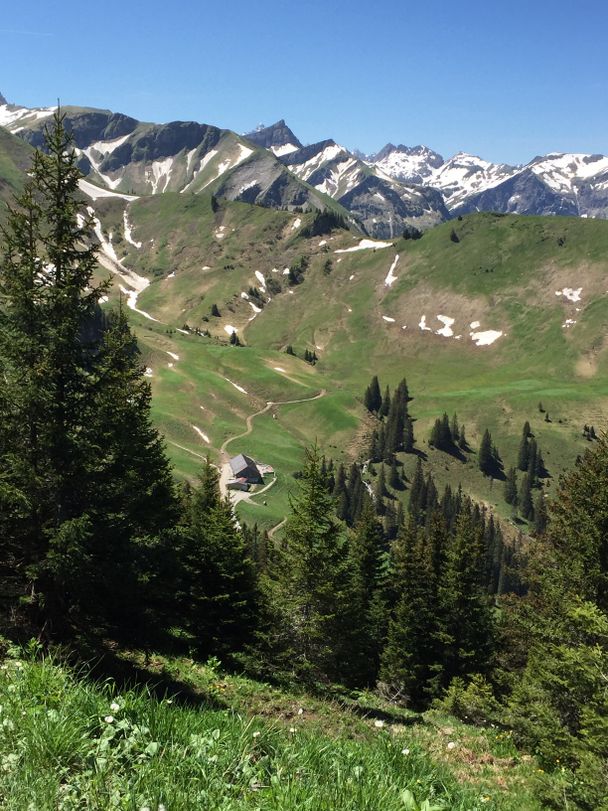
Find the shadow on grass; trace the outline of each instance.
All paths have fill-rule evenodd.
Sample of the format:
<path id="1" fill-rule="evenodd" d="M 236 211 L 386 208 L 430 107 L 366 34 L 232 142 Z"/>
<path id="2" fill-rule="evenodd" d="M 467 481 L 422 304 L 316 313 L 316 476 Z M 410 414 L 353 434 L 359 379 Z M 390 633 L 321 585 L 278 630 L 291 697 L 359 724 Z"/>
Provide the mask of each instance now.
<path id="1" fill-rule="evenodd" d="M 141 665 L 120 656 L 111 646 L 100 644 L 92 646 L 88 641 L 74 649 L 66 659 L 73 666 L 85 666 L 88 677 L 94 681 L 102 683 L 110 679 L 121 690 L 144 688 L 148 690 L 151 696 L 158 700 L 170 698 L 175 705 L 191 708 L 222 710 L 230 708 L 228 704 L 205 692 L 203 688 L 195 688 L 190 684 L 177 678 L 165 669 L 154 671 L 151 666 Z"/>

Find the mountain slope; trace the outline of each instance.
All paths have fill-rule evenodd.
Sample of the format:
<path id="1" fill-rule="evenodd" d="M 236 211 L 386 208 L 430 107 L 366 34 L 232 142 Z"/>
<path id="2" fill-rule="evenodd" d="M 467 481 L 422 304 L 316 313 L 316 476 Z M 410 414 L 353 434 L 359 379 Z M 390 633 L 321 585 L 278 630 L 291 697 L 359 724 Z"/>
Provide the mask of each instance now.
<path id="1" fill-rule="evenodd" d="M 76 107 L 65 107 L 66 127 L 73 135 L 76 146 L 81 156 L 81 167 L 90 182 L 117 193 L 141 196 L 175 191 L 197 193 L 207 188 L 228 199 L 242 199 L 248 202 L 280 208 L 300 207 L 324 210 L 329 207 L 347 216 L 347 212 L 292 176 L 270 151 L 260 148 L 228 130 L 194 122 L 172 122 L 162 125 L 141 122 L 120 113 Z M 0 120 L 33 146 L 41 146 L 44 140 L 43 131 L 53 108 L 33 111 L 5 104 L 0 110 Z"/>
<path id="2" fill-rule="evenodd" d="M 413 224 L 423 229 L 441 222 L 448 216 L 441 196 L 435 190 L 401 184 L 379 170 L 367 165 L 333 140 L 329 139 L 281 156 L 280 160 L 298 177 L 320 191 L 329 195 L 352 213 L 370 235 L 379 239 L 392 238 L 402 233 L 406 225 Z"/>

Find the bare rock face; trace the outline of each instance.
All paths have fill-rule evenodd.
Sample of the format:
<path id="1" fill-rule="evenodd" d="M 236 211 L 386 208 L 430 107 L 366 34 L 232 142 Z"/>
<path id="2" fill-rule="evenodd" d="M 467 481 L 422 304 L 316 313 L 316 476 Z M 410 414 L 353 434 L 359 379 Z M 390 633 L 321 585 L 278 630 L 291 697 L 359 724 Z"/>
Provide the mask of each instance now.
<path id="1" fill-rule="evenodd" d="M 268 149 L 275 147 L 280 147 L 288 145 L 292 145 L 297 148 L 301 148 L 302 144 L 290 128 L 286 124 L 285 120 L 281 120 L 267 127 L 260 127 L 244 136 L 248 140 L 258 146 Z"/>

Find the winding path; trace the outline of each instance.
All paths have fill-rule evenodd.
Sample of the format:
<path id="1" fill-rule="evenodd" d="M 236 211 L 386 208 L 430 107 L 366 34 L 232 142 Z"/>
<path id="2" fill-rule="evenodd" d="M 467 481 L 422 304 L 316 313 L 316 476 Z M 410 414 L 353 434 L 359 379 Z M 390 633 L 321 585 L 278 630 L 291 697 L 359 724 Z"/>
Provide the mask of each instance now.
<path id="1" fill-rule="evenodd" d="M 257 496 L 269 489 L 276 480 L 276 477 L 263 489 L 254 493 L 250 493 L 243 491 L 229 491 L 226 485 L 232 474 L 229 464 L 229 456 L 226 450 L 227 446 L 235 440 L 244 438 L 252 433 L 253 427 L 253 420 L 265 413 L 274 406 L 293 405 L 318 400 L 326 395 L 326 389 L 322 389 L 319 393 L 310 397 L 299 399 L 283 401 L 270 401 L 261 409 L 246 417 L 246 430 L 240 434 L 227 438 L 220 448 L 221 464 L 220 483 L 220 490 L 223 495 L 232 498 L 233 503 L 244 500 L 250 500 L 252 496 Z M 271 532 L 276 531 L 282 523 L 272 528 Z M 251 501 L 252 505 L 256 503 Z"/>

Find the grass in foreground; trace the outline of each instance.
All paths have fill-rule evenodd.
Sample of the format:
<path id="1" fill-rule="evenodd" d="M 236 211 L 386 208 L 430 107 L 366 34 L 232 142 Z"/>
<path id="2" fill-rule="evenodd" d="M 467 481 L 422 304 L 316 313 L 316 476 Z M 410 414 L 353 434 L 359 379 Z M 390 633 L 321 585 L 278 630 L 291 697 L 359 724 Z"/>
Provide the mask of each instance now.
<path id="1" fill-rule="evenodd" d="M 157 700 L 146 688 L 119 692 L 112 682 L 100 684 L 75 675 L 51 659 L 5 658 L 0 671 L 0 807 L 13 810 L 140 809 L 175 811 L 195 809 L 312 809 L 316 811 L 433 809 L 540 809 L 523 787 L 500 793 L 500 780 L 483 771 L 474 780 L 465 775 L 454 754 L 462 750 L 467 761 L 474 755 L 463 729 L 446 728 L 450 741 L 433 724 L 423 733 L 414 726 L 364 718 L 328 702 L 287 694 L 250 680 L 221 676 L 214 667 L 198 667 L 186 662 L 172 666 L 201 687 L 201 706 L 181 705 L 178 696 Z M 502 742 L 504 760 L 514 769 L 511 746 Z M 427 735 L 434 739 L 437 757 L 430 758 Z M 248 711 L 267 707 L 264 716 L 249 716 Z"/>

